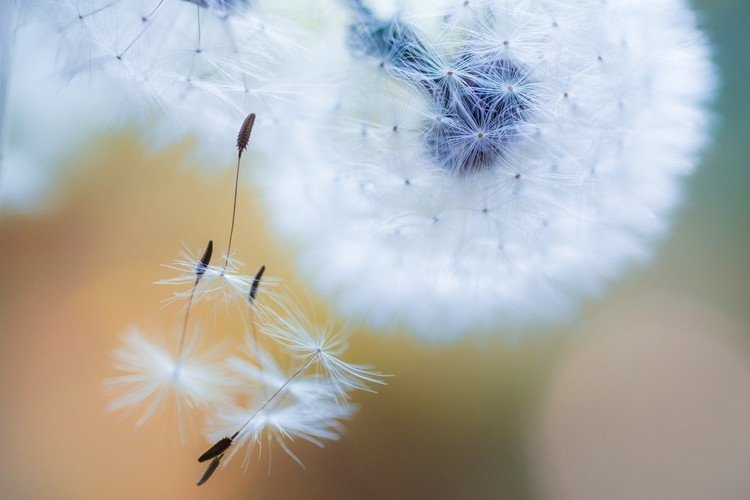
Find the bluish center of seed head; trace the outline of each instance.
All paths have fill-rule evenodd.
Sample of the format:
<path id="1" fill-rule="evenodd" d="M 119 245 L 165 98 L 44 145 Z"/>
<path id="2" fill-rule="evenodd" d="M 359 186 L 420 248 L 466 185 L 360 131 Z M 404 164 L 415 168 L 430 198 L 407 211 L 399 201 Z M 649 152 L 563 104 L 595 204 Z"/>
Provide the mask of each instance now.
<path id="1" fill-rule="evenodd" d="M 529 90 L 527 72 L 523 66 L 507 58 L 504 51 L 498 51 L 498 57 L 477 56 L 467 51 L 460 52 L 449 61 L 430 48 L 411 27 L 398 19 L 380 20 L 358 0 L 350 0 L 358 20 L 350 28 L 350 45 L 356 53 L 379 60 L 381 66 L 397 78 L 423 91 L 433 106 L 435 119 L 426 121 L 423 133 L 426 152 L 437 165 L 461 175 L 491 169 L 506 154 L 528 112 L 529 103 L 533 98 Z"/>
<path id="2" fill-rule="evenodd" d="M 183 0 L 192 3 L 204 8 L 212 8 L 224 11 L 231 11 L 231 10 L 247 6 L 250 2 L 250 0 Z"/>

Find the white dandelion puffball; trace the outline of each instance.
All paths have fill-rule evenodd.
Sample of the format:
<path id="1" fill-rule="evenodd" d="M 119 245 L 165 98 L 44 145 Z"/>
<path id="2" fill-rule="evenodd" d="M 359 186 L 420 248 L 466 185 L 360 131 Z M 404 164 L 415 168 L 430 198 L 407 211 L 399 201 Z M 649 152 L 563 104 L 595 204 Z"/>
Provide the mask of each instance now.
<path id="1" fill-rule="evenodd" d="M 382 1 L 348 0 L 338 35 L 338 49 L 328 56 L 341 59 L 329 65 L 341 71 L 322 106 L 314 109 L 306 158 L 256 173 L 276 228 L 300 248 L 300 266 L 321 293 L 332 298 L 344 315 L 364 318 L 375 328 L 403 326 L 431 340 L 450 340 L 470 331 L 518 332 L 527 327 L 573 319 L 583 299 L 600 294 L 606 281 L 619 277 L 627 267 L 650 258 L 652 241 L 666 232 L 671 211 L 680 201 L 681 180 L 692 171 L 707 142 L 710 117 L 706 107 L 716 81 L 707 41 L 697 29 L 695 16 L 682 0 L 424 0 Z"/>
<path id="2" fill-rule="evenodd" d="M 232 163 L 235 130 L 249 112 L 254 111 L 265 116 L 253 135 L 256 148 L 273 150 L 282 131 L 293 127 L 292 104 L 296 95 L 304 94 L 309 84 L 305 74 L 306 48 L 315 44 L 316 32 L 325 22 L 306 1 L 296 0 L 71 0 L 48 2 L 39 0 L 26 5 L 20 39 L 27 30 L 35 35 L 28 42 L 16 44 L 16 56 L 32 66 L 37 57 L 54 56 L 54 64 L 46 68 L 50 79 L 57 84 L 60 100 L 79 102 L 80 90 L 109 98 L 108 116 L 99 121 L 100 128 L 113 128 L 129 122 L 138 124 L 144 138 L 153 146 L 160 147 L 191 137 L 195 140 L 191 152 L 208 167 Z M 79 117 L 67 113 L 71 128 L 75 128 Z M 47 113 L 67 110 L 53 105 Z"/>
<path id="3" fill-rule="evenodd" d="M 2 208 L 20 212 L 37 211 L 48 207 L 54 203 L 59 185 L 70 179 L 69 167 L 84 148 L 100 138 L 103 124 L 112 123 L 112 111 L 119 101 L 102 90 L 96 91 L 88 86 L 71 84 L 61 88 L 61 83 L 54 73 L 56 54 L 51 50 L 37 50 L 48 31 L 35 24 L 23 24 L 16 37 L 9 34 L 5 38 L 14 38 L 13 57 L 0 61 L 1 65 L 8 71 L 7 107 L 4 115 L 6 138 L 0 153 L 2 157 L 0 192 Z"/>

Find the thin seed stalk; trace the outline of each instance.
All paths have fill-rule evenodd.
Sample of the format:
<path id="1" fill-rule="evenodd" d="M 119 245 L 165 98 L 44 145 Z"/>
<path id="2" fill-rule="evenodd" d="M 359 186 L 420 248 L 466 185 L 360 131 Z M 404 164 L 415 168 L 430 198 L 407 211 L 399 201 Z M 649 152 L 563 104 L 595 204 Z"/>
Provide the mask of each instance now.
<path id="1" fill-rule="evenodd" d="M 213 251 L 213 241 L 209 240 L 206 248 L 196 268 L 196 279 L 191 291 L 190 297 L 187 305 L 178 352 L 178 365 L 181 360 L 189 321 L 189 316 L 192 306 L 194 300 L 195 292 L 201 279 L 209 266 Z"/>
<path id="2" fill-rule="evenodd" d="M 232 214 L 229 237 L 224 268 L 225 271 L 227 269 L 230 256 L 232 242 L 235 224 L 237 203 L 238 191 L 239 178 L 241 157 L 241 152 L 238 156 L 235 179 L 233 203 Z"/>
<path id="3" fill-rule="evenodd" d="M 311 365 L 313 361 L 317 359 L 318 355 L 320 354 L 320 350 L 316 350 L 315 352 L 311 353 L 305 363 L 298 369 L 272 394 L 265 401 L 261 406 L 243 425 L 240 429 L 230 437 L 233 441 L 243 430 L 247 428 L 257 415 L 261 413 L 295 378 Z"/>
<path id="4" fill-rule="evenodd" d="M 227 268 L 230 254 L 234 229 L 237 203 L 239 177 L 241 158 L 248 145 L 254 125 L 256 117 L 255 113 L 249 113 L 245 119 L 239 130 L 236 143 L 238 154 L 235 181 L 234 195 L 231 226 L 225 264 L 225 269 Z"/>
<path id="5" fill-rule="evenodd" d="M 183 353 L 184 345 L 185 340 L 189 321 L 189 317 L 192 305 L 194 298 L 196 287 L 197 289 L 198 279 L 192 289 L 186 309 L 180 341 L 177 360 L 178 366 L 181 361 Z"/>

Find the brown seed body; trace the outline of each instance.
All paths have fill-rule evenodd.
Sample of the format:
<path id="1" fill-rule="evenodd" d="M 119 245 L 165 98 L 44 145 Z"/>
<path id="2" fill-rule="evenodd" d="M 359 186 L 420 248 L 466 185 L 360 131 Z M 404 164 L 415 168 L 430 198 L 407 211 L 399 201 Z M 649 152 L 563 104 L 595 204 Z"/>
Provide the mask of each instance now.
<path id="1" fill-rule="evenodd" d="M 250 305 L 252 305 L 257 295 L 258 289 L 263 275 L 265 271 L 265 266 L 263 264 L 255 276 L 252 283 L 248 298 Z"/>
<path id="2" fill-rule="evenodd" d="M 210 262 L 213 250 L 213 244 L 212 240 L 209 240 L 205 251 L 200 261 L 197 266 L 196 270 L 197 280 L 204 274 Z"/>
<path id="3" fill-rule="evenodd" d="M 201 477 L 196 484 L 199 486 L 205 483 L 214 473 L 217 469 L 220 463 L 221 457 L 222 456 L 218 456 L 213 459 Z"/>
<path id="4" fill-rule="evenodd" d="M 255 113 L 250 113 L 245 119 L 239 131 L 237 138 L 237 146 L 240 157 L 242 152 L 247 148 L 252 131 L 255 121 L 256 116 Z"/>
<path id="5" fill-rule="evenodd" d="M 232 443 L 232 438 L 226 437 L 220 440 L 211 447 L 198 458 L 198 462 L 204 462 L 208 460 L 217 458 L 225 452 L 229 447 Z"/>

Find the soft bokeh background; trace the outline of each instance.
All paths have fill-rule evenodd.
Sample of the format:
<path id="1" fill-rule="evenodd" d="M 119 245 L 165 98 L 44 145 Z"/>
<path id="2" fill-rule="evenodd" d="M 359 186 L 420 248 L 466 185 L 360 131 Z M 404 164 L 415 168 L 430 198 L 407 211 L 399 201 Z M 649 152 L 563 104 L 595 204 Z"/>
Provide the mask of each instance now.
<path id="1" fill-rule="evenodd" d="M 127 130 L 118 135 L 95 138 L 79 158 L 57 197 L 42 214 L 3 212 L 0 219 L 0 386 L 0 498 L 353 498 L 750 499 L 750 250 L 750 101 L 748 65 L 750 4 L 745 0 L 696 1 L 715 45 L 724 83 L 717 106 L 716 142 L 698 173 L 688 181 L 685 204 L 654 265 L 611 287 L 606 298 L 587 305 L 581 321 L 564 329 L 531 333 L 521 343 L 509 344 L 498 337 L 466 340 L 455 346 L 437 347 L 417 342 L 405 335 L 358 331 L 346 358 L 371 363 L 395 376 L 379 394 L 359 396 L 360 412 L 347 426 L 345 438 L 322 449 L 298 443 L 296 447 L 307 468 L 303 470 L 276 449 L 270 477 L 265 459 L 243 474 L 237 462 L 199 489 L 193 483 L 203 470 L 194 460 L 206 445 L 198 435 L 180 446 L 173 425 L 158 420 L 134 431 L 132 419 L 106 412 L 102 380 L 113 374 L 110 356 L 120 333 L 132 324 L 168 329 L 179 311 L 159 304 L 169 291 L 150 283 L 168 274 L 158 266 L 176 257 L 182 243 L 199 250 L 209 237 L 223 246 L 228 224 L 233 176 L 230 164 L 207 175 L 202 168 L 179 167 L 187 145 L 154 154 L 145 151 Z M 267 229 L 252 189 L 242 189 L 236 249 L 251 269 L 262 262 L 297 291 L 305 287 L 296 277 L 291 251 L 280 246 Z"/>

